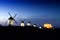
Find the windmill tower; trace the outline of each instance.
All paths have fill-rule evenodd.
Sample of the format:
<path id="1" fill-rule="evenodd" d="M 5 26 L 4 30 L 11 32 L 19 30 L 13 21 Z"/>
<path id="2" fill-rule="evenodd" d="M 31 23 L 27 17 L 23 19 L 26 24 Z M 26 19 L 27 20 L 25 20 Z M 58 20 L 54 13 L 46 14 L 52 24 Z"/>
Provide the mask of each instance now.
<path id="1" fill-rule="evenodd" d="M 37 25 L 35 24 L 32 26 L 37 27 Z"/>
<path id="2" fill-rule="evenodd" d="M 24 27 L 25 26 L 24 21 L 26 20 L 21 20 L 20 18 L 21 23 L 20 24 L 21 27 Z"/>
<path id="3" fill-rule="evenodd" d="M 14 20 L 16 24 L 17 23 L 15 19 L 13 18 L 15 18 L 17 14 L 16 13 L 14 17 L 12 17 L 12 16 L 9 12 L 7 13 L 11 16 L 8 18 L 8 24 L 9 26 L 13 26 Z"/>
<path id="4" fill-rule="evenodd" d="M 31 26 L 31 22 L 29 21 L 28 20 L 27 26 Z"/>
<path id="5" fill-rule="evenodd" d="M 21 22 L 20 26 L 23 27 L 25 26 L 24 21 L 21 21 Z"/>

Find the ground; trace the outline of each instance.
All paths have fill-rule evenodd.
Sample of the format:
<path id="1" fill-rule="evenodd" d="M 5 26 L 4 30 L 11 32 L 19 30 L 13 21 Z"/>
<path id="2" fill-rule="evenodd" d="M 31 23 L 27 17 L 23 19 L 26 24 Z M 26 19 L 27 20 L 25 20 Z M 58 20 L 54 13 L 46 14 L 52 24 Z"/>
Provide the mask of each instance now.
<path id="1" fill-rule="evenodd" d="M 15 35 L 19 35 L 17 37 L 19 36 L 19 38 L 24 38 L 28 39 L 26 38 L 33 39 L 31 38 L 38 39 L 43 39 L 41 40 L 45 39 L 43 38 L 48 39 L 46 38 L 51 39 L 58 39 L 56 38 L 60 36 L 60 29 L 55 29 L 57 28 L 51 29 L 47 29 L 43 28 L 41 29 L 37 27 L 29 26 L 30 27 L 26 26 L 25 27 L 15 26 L 5 26 L 7 27 L 0 26 L 0 34 L 2 31 L 5 35 L 5 33 L 8 34 L 5 32 L 9 32 L 7 33 L 12 36 L 11 34 L 12 32 L 15 37 L 17 36 Z M 17 33 L 19 34 L 16 34 Z"/>
<path id="2" fill-rule="evenodd" d="M 7 26 L 3 27 L 5 26 L 0 26 L 0 32 L 59 32 L 60 30 L 60 29 L 55 28 L 53 29 L 49 29 L 41 28 L 41 29 L 37 27 L 29 26 L 22 27 L 18 26 Z"/>

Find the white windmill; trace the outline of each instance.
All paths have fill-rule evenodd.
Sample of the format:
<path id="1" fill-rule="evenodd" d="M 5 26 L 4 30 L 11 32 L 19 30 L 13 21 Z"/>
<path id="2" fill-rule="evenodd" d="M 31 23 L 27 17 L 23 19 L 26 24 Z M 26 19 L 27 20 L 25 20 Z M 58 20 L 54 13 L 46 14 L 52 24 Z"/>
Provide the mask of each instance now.
<path id="1" fill-rule="evenodd" d="M 13 26 L 14 20 L 16 24 L 17 23 L 15 19 L 13 18 L 15 18 L 17 14 L 16 13 L 14 17 L 12 17 L 12 16 L 9 12 L 7 13 L 11 16 L 8 18 L 8 24 L 9 26 Z"/>
<path id="2" fill-rule="evenodd" d="M 25 20 L 20 19 L 19 21 L 21 21 L 20 26 L 23 27 L 25 26 L 24 21 L 26 20 L 24 19 Z"/>
<path id="3" fill-rule="evenodd" d="M 31 22 L 29 21 L 28 20 L 27 26 L 31 26 Z"/>
<path id="4" fill-rule="evenodd" d="M 33 27 L 37 27 L 37 25 L 35 24 L 33 24 Z"/>

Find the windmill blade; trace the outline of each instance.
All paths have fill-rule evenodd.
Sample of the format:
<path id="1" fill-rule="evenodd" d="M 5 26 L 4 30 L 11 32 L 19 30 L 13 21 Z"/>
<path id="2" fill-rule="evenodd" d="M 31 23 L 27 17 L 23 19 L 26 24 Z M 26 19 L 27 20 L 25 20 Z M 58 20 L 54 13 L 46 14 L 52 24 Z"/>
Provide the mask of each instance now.
<path id="1" fill-rule="evenodd" d="M 15 23 L 17 23 L 17 22 L 14 18 Z"/>
<path id="2" fill-rule="evenodd" d="M 8 13 L 12 18 L 12 16 L 8 11 Z"/>
<path id="3" fill-rule="evenodd" d="M 16 15 L 12 18 L 15 18 L 17 14 L 14 14 Z"/>

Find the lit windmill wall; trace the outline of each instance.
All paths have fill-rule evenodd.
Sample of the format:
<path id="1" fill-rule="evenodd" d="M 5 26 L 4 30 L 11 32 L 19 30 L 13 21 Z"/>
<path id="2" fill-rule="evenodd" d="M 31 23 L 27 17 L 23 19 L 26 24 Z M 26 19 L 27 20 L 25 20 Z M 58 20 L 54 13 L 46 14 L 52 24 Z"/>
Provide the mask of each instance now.
<path id="1" fill-rule="evenodd" d="M 14 22 L 14 20 L 8 20 L 8 25 L 11 25 L 12 26 Z"/>
<path id="2" fill-rule="evenodd" d="M 36 24 L 32 25 L 35 27 L 36 27 Z"/>
<path id="3" fill-rule="evenodd" d="M 24 27 L 25 26 L 24 21 L 21 21 L 21 22 L 20 26 Z"/>
<path id="4" fill-rule="evenodd" d="M 28 21 L 27 26 L 31 26 L 31 22 L 29 22 Z"/>

